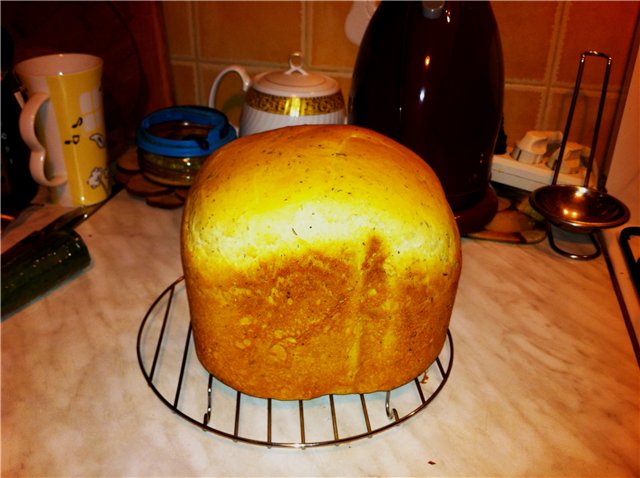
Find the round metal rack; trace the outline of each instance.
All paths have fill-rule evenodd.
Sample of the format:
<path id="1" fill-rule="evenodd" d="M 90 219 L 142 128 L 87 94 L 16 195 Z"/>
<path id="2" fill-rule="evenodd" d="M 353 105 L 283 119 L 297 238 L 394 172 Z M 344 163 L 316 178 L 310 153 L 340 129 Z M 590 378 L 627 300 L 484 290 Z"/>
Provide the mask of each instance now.
<path id="1" fill-rule="evenodd" d="M 160 294 L 150 307 L 143 319 L 138 333 L 137 344 L 138 361 L 146 381 L 157 397 L 176 414 L 205 431 L 239 442 L 270 447 L 301 448 L 336 445 L 371 436 L 399 425 L 427 407 L 443 388 L 450 374 L 453 361 L 453 343 L 450 331 L 437 359 L 426 371 L 408 383 L 391 391 L 349 395 L 329 395 L 310 400 L 286 401 L 256 398 L 242 393 L 227 386 L 208 373 L 197 359 L 193 344 L 189 310 L 182 276 Z"/>

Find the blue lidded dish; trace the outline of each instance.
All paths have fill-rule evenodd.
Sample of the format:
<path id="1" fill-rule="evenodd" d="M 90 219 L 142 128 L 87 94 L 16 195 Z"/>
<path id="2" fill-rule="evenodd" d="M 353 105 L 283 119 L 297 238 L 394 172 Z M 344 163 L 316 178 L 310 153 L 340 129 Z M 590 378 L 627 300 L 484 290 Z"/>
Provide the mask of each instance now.
<path id="1" fill-rule="evenodd" d="M 230 125 L 226 116 L 216 109 L 200 106 L 178 106 L 157 110 L 144 118 L 136 132 L 136 142 L 141 170 L 145 177 L 152 181 L 171 186 L 190 186 L 205 159 L 218 148 L 237 138 L 236 130 Z"/>

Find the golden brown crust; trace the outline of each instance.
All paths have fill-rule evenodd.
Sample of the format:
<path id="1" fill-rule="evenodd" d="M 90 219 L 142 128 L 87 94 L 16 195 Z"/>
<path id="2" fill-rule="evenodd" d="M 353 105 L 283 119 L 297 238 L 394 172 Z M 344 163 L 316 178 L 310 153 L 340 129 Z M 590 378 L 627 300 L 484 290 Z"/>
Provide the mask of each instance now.
<path id="1" fill-rule="evenodd" d="M 461 264 L 459 237 L 456 225 L 436 176 L 421 159 L 402 146 L 372 131 L 351 126 L 296 126 L 245 137 L 224 146 L 203 165 L 185 206 L 182 228 L 182 255 L 196 349 L 200 361 L 216 378 L 249 395 L 282 399 L 306 399 L 330 393 L 363 393 L 394 388 L 416 377 L 435 360 L 444 342 L 457 287 Z"/>

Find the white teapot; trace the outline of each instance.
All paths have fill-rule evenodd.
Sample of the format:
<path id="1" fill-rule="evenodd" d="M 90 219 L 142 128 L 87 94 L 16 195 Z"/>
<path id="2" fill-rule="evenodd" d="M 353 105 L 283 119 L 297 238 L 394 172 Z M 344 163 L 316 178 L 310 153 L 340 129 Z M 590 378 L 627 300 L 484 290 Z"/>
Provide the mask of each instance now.
<path id="1" fill-rule="evenodd" d="M 342 93 L 336 80 L 322 74 L 305 71 L 302 67 L 302 55 L 297 52 L 289 56 L 289 69 L 285 71 L 274 71 L 260 73 L 252 80 L 244 68 L 238 65 L 232 65 L 221 71 L 212 85 L 209 96 L 209 107 L 214 108 L 219 84 L 228 73 L 235 73 L 239 75 L 243 83 L 245 98 L 242 109 L 238 134 L 242 136 L 286 126 L 306 124 L 343 124 L 345 120 L 345 106 Z"/>

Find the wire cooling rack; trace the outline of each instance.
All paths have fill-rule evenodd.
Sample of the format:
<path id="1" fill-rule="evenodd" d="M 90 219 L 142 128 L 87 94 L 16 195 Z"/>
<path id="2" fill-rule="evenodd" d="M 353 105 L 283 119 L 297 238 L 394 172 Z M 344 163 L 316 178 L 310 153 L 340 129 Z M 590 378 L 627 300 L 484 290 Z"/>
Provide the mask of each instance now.
<path id="1" fill-rule="evenodd" d="M 137 338 L 137 352 L 139 364 L 146 381 L 157 397 L 177 415 L 205 431 L 239 442 L 270 447 L 300 448 L 336 445 L 371 436 L 399 425 L 427 407 L 443 388 L 450 374 L 453 361 L 453 341 L 449 331 L 442 350 L 435 362 L 423 373 L 407 384 L 389 391 L 364 394 L 342 395 L 329 395 L 310 400 L 284 401 L 251 397 L 227 386 L 206 371 L 198 361 L 193 344 L 188 304 L 183 280 L 181 276 L 160 294 L 148 310 L 142 321 Z"/>

